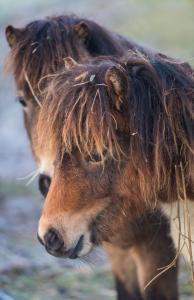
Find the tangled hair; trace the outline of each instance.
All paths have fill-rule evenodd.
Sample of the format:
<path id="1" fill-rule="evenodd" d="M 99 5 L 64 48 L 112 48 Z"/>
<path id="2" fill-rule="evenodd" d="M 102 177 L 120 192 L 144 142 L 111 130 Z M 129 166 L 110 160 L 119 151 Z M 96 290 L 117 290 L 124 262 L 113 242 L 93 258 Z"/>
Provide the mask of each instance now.
<path id="1" fill-rule="evenodd" d="M 70 58 L 65 62 L 71 68 L 56 75 L 48 84 L 43 105 L 39 115 L 38 130 L 42 143 L 48 147 L 45 142 L 45 135 L 54 152 L 62 157 L 65 152 L 71 153 L 76 149 L 84 155 L 92 155 L 95 150 L 104 160 L 108 157 L 119 160 L 127 161 L 131 171 L 131 176 L 134 176 L 141 187 L 142 196 L 146 199 L 150 196 L 168 200 L 177 198 L 177 190 L 176 179 L 176 170 L 181 168 L 184 174 L 186 189 L 189 197 L 194 197 L 194 83 L 192 69 L 186 64 L 170 59 L 158 54 L 148 58 L 139 53 L 131 52 L 121 59 L 113 57 L 91 59 L 83 65 L 73 62 Z"/>
<path id="2" fill-rule="evenodd" d="M 94 22 L 86 19 L 80 18 L 74 15 L 62 15 L 64 16 L 48 17 L 45 19 L 34 21 L 30 23 L 23 28 L 19 29 L 9 26 L 7 27 L 6 32 L 7 40 L 11 47 L 11 51 L 6 64 L 6 69 L 14 74 L 16 81 L 19 86 L 24 83 L 25 73 L 30 80 L 30 84 L 37 95 L 39 92 L 38 87 L 38 83 L 41 78 L 50 74 L 56 73 L 63 64 L 63 59 L 69 55 L 78 61 L 81 61 L 88 56 L 107 55 L 123 55 L 127 49 L 139 49 L 143 51 L 143 49 L 134 43 L 129 41 L 121 36 L 111 32 Z"/>

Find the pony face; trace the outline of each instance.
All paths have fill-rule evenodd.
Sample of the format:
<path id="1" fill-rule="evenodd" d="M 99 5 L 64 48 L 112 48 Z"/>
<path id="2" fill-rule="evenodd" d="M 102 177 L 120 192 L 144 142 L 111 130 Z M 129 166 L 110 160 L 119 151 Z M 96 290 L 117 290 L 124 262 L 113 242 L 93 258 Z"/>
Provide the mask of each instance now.
<path id="1" fill-rule="evenodd" d="M 65 154 L 62 162 L 56 162 L 55 170 L 47 196 L 44 205 L 41 217 L 39 223 L 38 235 L 40 239 L 49 253 L 55 256 L 75 258 L 83 256 L 90 252 L 96 244 L 98 245 L 105 241 L 117 244 L 121 244 L 122 248 L 128 246 L 130 240 L 121 242 L 121 234 L 119 233 L 123 228 L 124 235 L 124 227 L 120 219 L 126 209 L 123 202 L 117 194 L 116 187 L 116 178 L 115 173 L 119 171 L 108 161 L 103 171 L 99 161 L 95 163 L 87 160 L 78 152 L 73 152 L 71 156 Z M 113 225 L 116 221 L 117 226 Z"/>
<path id="2" fill-rule="evenodd" d="M 48 161 L 53 161 L 54 169 L 51 184 L 48 191 L 39 223 L 38 235 L 40 240 L 51 255 L 74 258 L 83 256 L 92 250 L 94 246 L 106 242 L 112 243 L 125 248 L 133 243 L 136 230 L 133 222 L 141 211 L 138 207 L 138 200 L 135 199 L 133 210 L 129 208 L 133 199 L 134 191 L 130 190 L 130 196 L 128 189 L 129 170 L 127 166 L 126 146 L 129 138 L 125 134 L 129 129 L 121 108 L 124 94 L 128 95 L 128 80 L 123 73 L 122 66 L 117 70 L 110 64 L 105 65 L 103 61 L 100 67 L 100 75 L 94 77 L 94 69 L 86 70 L 87 66 L 78 64 L 68 57 L 65 61 L 65 71 L 55 78 L 48 84 L 47 93 L 38 116 L 37 127 L 36 153 L 42 153 L 43 158 L 48 157 Z M 131 197 L 131 202 L 127 201 L 127 197 Z M 130 183 L 135 179 L 131 178 Z M 119 76 L 123 77 L 121 81 Z"/>
<path id="3" fill-rule="evenodd" d="M 54 171 L 50 187 L 44 205 L 39 224 L 38 235 L 40 240 L 50 254 L 63 257 L 68 256 L 72 258 L 85 255 L 97 244 L 104 242 L 114 243 L 126 248 L 133 240 L 132 236 L 136 230 L 128 230 L 140 212 L 147 210 L 147 204 L 139 206 L 141 197 L 137 196 L 138 187 L 135 183 L 135 178 L 129 167 L 127 147 L 129 143 L 129 139 L 134 136 L 130 131 L 127 118 L 129 108 L 124 104 L 125 98 L 130 97 L 130 80 L 125 74 L 124 68 L 120 65 L 114 65 L 114 60 L 100 62 L 98 74 L 94 72 L 95 61 L 93 66 L 81 65 L 69 58 L 65 60 L 65 72 L 55 76 L 48 86 L 46 97 L 39 115 L 37 128 L 39 149 L 54 159 Z"/>
<path id="4" fill-rule="evenodd" d="M 146 203 L 142 205 L 142 199 L 137 197 L 136 193 L 135 178 L 130 178 L 130 173 L 127 167 L 127 161 L 123 161 L 119 163 L 112 158 L 107 156 L 104 162 L 98 153 L 93 151 L 89 156 L 82 153 L 77 149 L 73 149 L 70 154 L 66 153 L 61 157 L 56 154 L 56 158 L 54 162 L 54 170 L 50 186 L 46 196 L 38 228 L 38 235 L 39 239 L 49 254 L 59 257 L 64 257 L 75 258 L 87 255 L 93 248 L 106 242 L 125 249 L 131 246 L 137 240 L 140 233 L 137 223 L 138 217 L 143 215 L 150 208 Z M 133 187 L 129 188 L 133 181 Z"/>
<path id="5" fill-rule="evenodd" d="M 75 257 L 84 255 L 90 251 L 94 244 L 106 241 L 125 247 L 133 238 L 128 236 L 127 231 L 133 236 L 133 220 L 138 218 L 138 214 L 156 205 L 160 201 L 173 201 L 182 196 L 181 184 L 177 195 L 175 162 L 178 169 L 183 166 L 186 190 L 187 195 L 192 194 L 193 186 L 193 176 L 188 161 L 193 162 L 193 115 L 191 107 L 194 86 L 193 79 L 186 65 L 173 61 L 169 61 L 159 55 L 150 60 L 138 54 L 132 54 L 120 61 L 113 57 L 107 58 L 101 57 L 89 60 L 87 64 L 82 65 L 69 58 L 65 60 L 65 71 L 55 76 L 48 85 L 46 90 L 42 108 L 39 115 L 37 124 L 38 146 L 43 152 L 47 151 L 54 162 L 54 171 L 51 185 L 46 198 L 39 224 L 38 235 L 48 252 L 54 255 Z"/>

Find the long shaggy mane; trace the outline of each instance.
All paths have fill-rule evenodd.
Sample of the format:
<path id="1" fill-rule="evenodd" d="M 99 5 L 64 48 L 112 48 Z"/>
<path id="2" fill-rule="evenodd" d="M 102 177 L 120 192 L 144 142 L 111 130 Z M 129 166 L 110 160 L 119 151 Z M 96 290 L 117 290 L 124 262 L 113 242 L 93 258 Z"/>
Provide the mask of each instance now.
<path id="1" fill-rule="evenodd" d="M 41 110 L 37 129 L 40 137 L 40 145 L 52 148 L 54 152 L 62 156 L 66 152 L 71 153 L 76 149 L 84 155 L 91 155 L 95 151 L 105 160 L 108 156 L 115 160 L 127 161 L 133 175 L 141 187 L 142 196 L 146 199 L 156 196 L 166 200 L 177 197 L 176 170 L 181 168 L 184 174 L 186 188 L 189 197 L 194 197 L 194 83 L 192 70 L 189 65 L 170 59 L 158 54 L 148 58 L 139 53 L 131 52 L 120 60 L 114 57 L 90 59 L 85 65 L 76 64 L 71 70 L 62 72 L 54 77 L 48 84 L 43 105 Z M 115 96 L 113 89 L 109 86 L 106 80 L 106 71 L 112 67 L 116 67 L 120 69 L 127 83 L 125 89 L 126 94 L 122 102 L 122 107 L 119 112 L 114 106 Z M 49 141 L 46 145 L 45 140 Z"/>

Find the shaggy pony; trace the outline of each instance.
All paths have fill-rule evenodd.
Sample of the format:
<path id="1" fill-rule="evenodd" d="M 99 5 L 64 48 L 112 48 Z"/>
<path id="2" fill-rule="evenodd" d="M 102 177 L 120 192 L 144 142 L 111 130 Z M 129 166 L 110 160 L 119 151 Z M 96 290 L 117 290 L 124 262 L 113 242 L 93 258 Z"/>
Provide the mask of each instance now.
<path id="1" fill-rule="evenodd" d="M 34 155 L 39 163 L 40 156 L 37 141 L 36 124 L 39 111 L 42 106 L 42 95 L 39 88 L 39 82 L 41 78 L 48 77 L 57 72 L 63 65 L 63 59 L 70 55 L 78 61 L 83 61 L 90 56 L 107 55 L 114 55 L 121 56 L 129 49 L 137 50 L 148 55 L 151 52 L 117 34 L 111 32 L 94 22 L 71 15 L 67 16 L 52 17 L 32 22 L 25 27 L 20 29 L 8 26 L 6 30 L 6 34 L 11 50 L 7 63 L 7 67 L 14 75 L 19 95 L 19 100 L 24 108 L 24 115 L 25 123 L 30 139 Z M 159 300 L 165 289 L 165 295 L 172 295 L 175 299 L 177 292 L 176 269 L 171 270 L 163 279 L 161 277 L 144 292 L 144 286 L 148 282 L 155 276 L 158 266 L 164 265 L 172 261 L 175 254 L 171 239 L 168 236 L 169 228 L 167 220 L 161 215 L 159 211 L 155 211 L 150 215 L 149 213 L 145 216 L 145 220 L 141 215 L 141 221 L 136 223 L 135 228 L 139 226 L 139 230 L 133 243 L 133 247 L 126 250 L 109 246 L 107 249 L 117 281 L 118 295 L 120 300 L 130 297 L 130 299 L 141 299 L 143 295 L 149 298 L 152 295 Z M 46 174 L 40 174 L 39 183 L 40 189 L 45 197 L 48 192 L 51 179 Z M 134 267 L 133 257 L 135 252 L 135 261 L 141 259 L 143 263 L 136 262 Z M 147 262 L 151 261 L 152 263 L 145 265 L 143 258 L 145 254 Z M 154 237 L 156 232 L 160 237 L 160 241 Z M 175 283 L 167 289 L 167 285 L 172 281 Z M 169 245 L 160 252 L 163 244 Z M 41 86 L 48 80 L 41 80 Z M 149 242 L 153 237 L 154 243 Z M 95 152 L 92 157 L 95 158 Z"/>
<path id="2" fill-rule="evenodd" d="M 182 186 L 178 180 L 180 171 L 184 178 L 186 193 L 189 198 L 193 200 L 194 194 L 194 83 L 191 67 L 158 54 L 148 58 L 138 53 L 132 52 L 120 59 L 113 57 L 106 58 L 102 57 L 88 60 L 85 64 L 79 64 L 67 57 L 66 62 L 66 69 L 61 73 L 54 75 L 48 87 L 47 92 L 39 118 L 38 131 L 43 139 L 42 147 L 45 142 L 45 133 L 49 145 L 45 144 L 62 159 L 65 152 L 71 154 L 75 148 L 84 156 L 93 159 L 93 152 L 103 162 L 113 160 L 122 168 L 123 163 L 130 172 L 130 177 L 127 184 L 135 184 L 137 196 L 142 199 L 140 206 L 145 202 L 151 204 L 158 200 L 171 202 L 177 200 L 178 196 L 183 196 Z"/>
<path id="3" fill-rule="evenodd" d="M 55 162 L 54 173 L 49 191 L 47 195 L 40 220 L 38 233 L 42 242 L 47 249 L 47 235 L 50 234 L 49 228 L 54 228 L 57 235 L 67 248 L 71 240 L 79 240 L 77 248 L 81 242 L 83 251 L 90 251 L 95 244 L 106 243 L 116 245 L 122 249 L 130 246 L 130 242 L 135 241 L 138 245 L 138 223 L 151 208 L 159 207 L 161 203 L 171 203 L 188 197 L 192 201 L 194 196 L 193 171 L 194 155 L 193 151 L 194 131 L 194 87 L 193 72 L 190 66 L 159 54 L 145 56 L 138 52 L 131 52 L 122 58 L 111 57 L 99 57 L 86 60 L 83 65 L 70 58 L 65 59 L 65 67 L 63 71 L 45 79 L 43 86 L 48 85 L 43 94 L 42 108 L 39 113 L 37 127 L 37 148 L 46 149 Z M 59 252 L 49 251 L 53 255 L 59 255 L 63 257 L 68 254 L 63 247 Z M 80 230 L 74 231 L 78 218 Z M 88 240 L 88 233 L 93 238 Z M 69 219 L 71 215 L 71 225 Z"/>

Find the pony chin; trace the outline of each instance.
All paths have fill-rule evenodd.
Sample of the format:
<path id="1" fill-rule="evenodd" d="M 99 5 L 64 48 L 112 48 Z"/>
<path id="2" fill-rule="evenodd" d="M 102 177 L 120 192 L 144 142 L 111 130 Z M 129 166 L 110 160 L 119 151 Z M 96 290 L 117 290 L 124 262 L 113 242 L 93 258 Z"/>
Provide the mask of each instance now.
<path id="1" fill-rule="evenodd" d="M 90 234 L 89 232 L 85 234 L 84 237 L 84 241 L 82 249 L 79 253 L 78 256 L 78 258 L 81 258 L 86 256 L 89 255 L 89 254 L 92 250 L 93 249 L 93 245 L 90 240 Z"/>
<path id="2" fill-rule="evenodd" d="M 79 259 L 87 264 L 97 266 L 103 266 L 107 263 L 107 259 L 105 254 L 102 248 L 98 246 L 93 246 L 89 252 L 81 257 L 79 255 L 78 259 Z"/>

